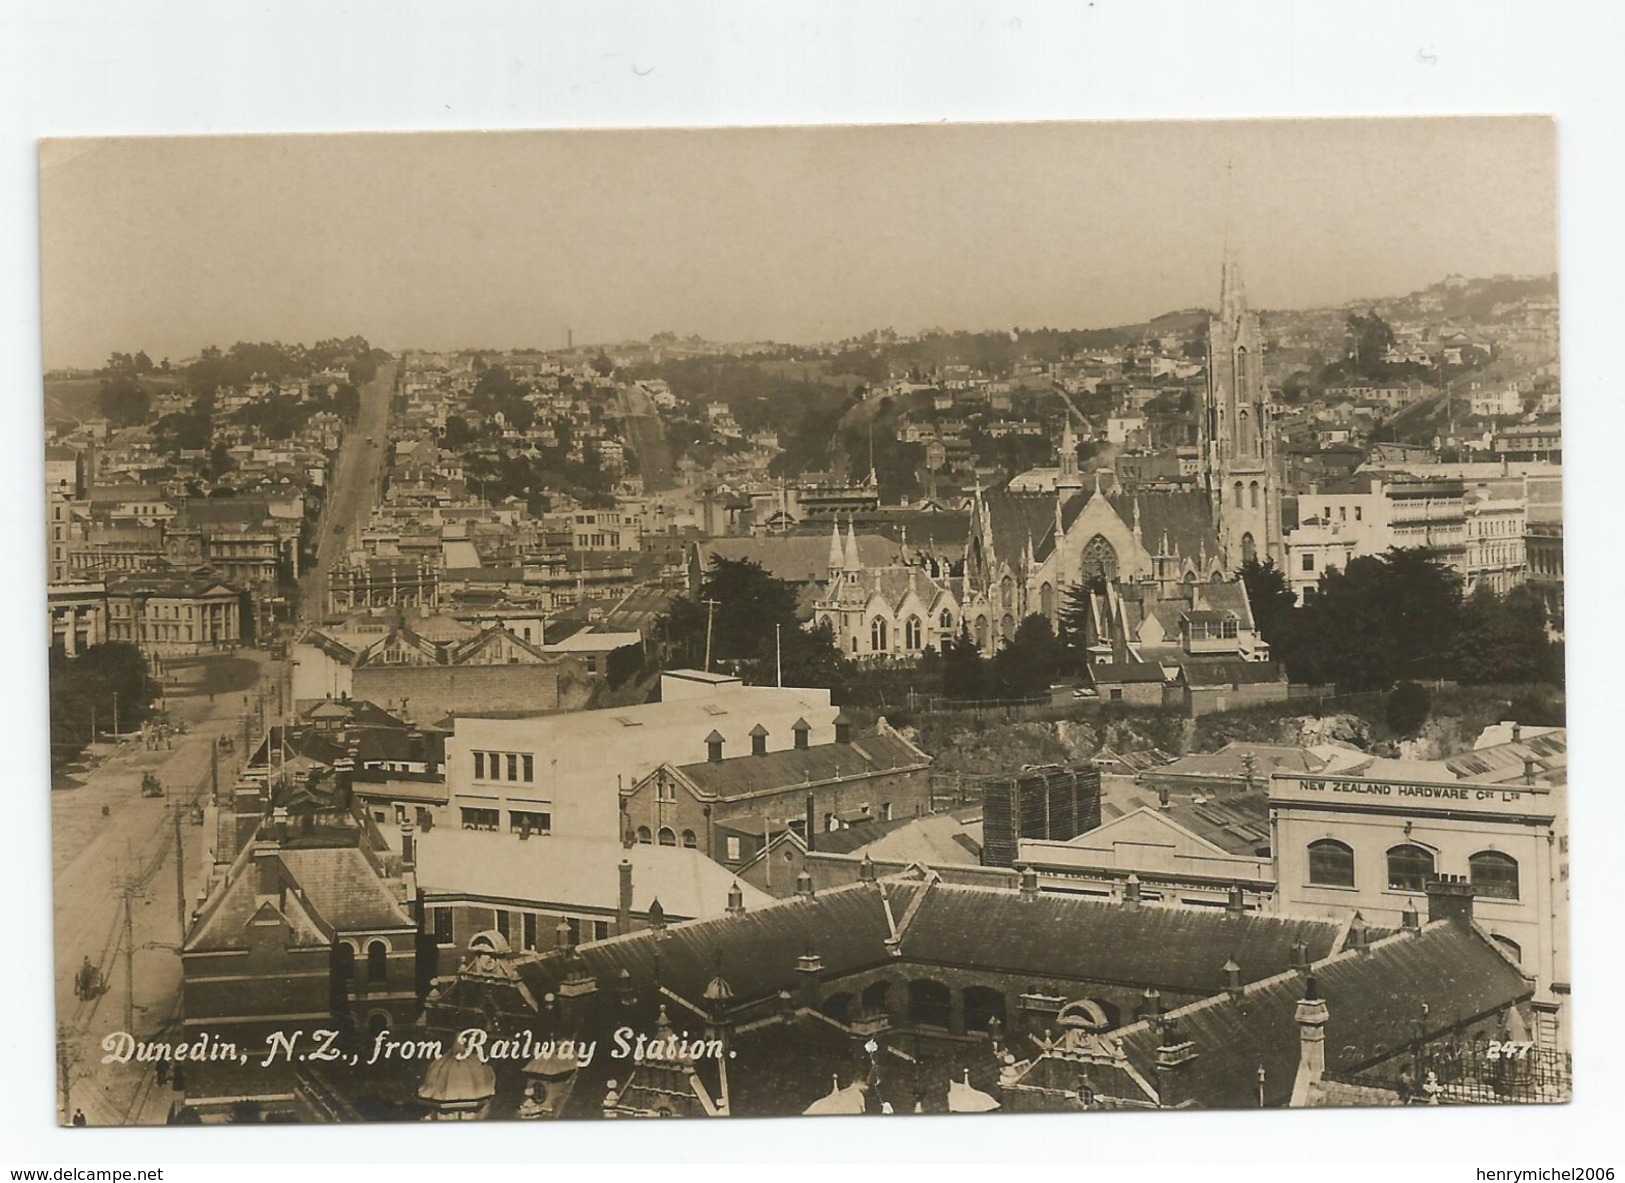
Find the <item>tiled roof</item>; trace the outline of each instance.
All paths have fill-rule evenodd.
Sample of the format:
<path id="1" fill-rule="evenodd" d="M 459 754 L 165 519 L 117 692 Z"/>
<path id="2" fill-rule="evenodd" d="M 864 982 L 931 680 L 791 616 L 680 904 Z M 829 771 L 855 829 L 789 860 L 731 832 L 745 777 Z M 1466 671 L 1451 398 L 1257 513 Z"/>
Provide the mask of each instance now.
<path id="1" fill-rule="evenodd" d="M 903 937 L 903 954 L 956 965 L 991 967 L 1007 972 L 1130 984 L 1153 984 L 1163 991 L 1204 992 L 1223 987 L 1225 959 L 1234 957 L 1247 981 L 1265 977 L 1290 965 L 1294 941 L 1305 940 L 1312 958 L 1324 956 L 1334 947 L 1341 925 L 1329 919 L 1252 914 L 1234 916 L 1214 910 L 1157 906 L 1128 907 L 1119 903 L 1048 894 L 1026 902 L 1010 891 L 935 883 Z"/>
<path id="2" fill-rule="evenodd" d="M 829 576 L 830 536 L 826 533 L 773 537 L 735 538 L 716 538 L 699 544 L 698 551 L 703 570 L 708 570 L 712 559 L 747 560 L 757 563 L 771 576 L 792 583 L 823 582 Z M 860 558 L 865 567 L 887 566 L 897 558 L 897 544 L 879 535 L 866 534 L 856 536 Z"/>
<path id="3" fill-rule="evenodd" d="M 1326 1070 L 1340 1074 L 1353 1073 L 1401 1052 L 1417 1037 L 1430 1038 L 1498 1011 L 1529 997 L 1532 988 L 1517 969 L 1474 930 L 1455 922 L 1440 920 L 1417 934 L 1401 934 L 1372 944 L 1368 953 L 1346 952 L 1313 966 L 1318 989 L 1329 1010 L 1325 1041 Z M 1246 987 L 1239 1001 L 1223 993 L 1172 1013 L 1180 1039 L 1194 1042 L 1196 1057 L 1178 1069 L 1180 1093 L 1206 1108 L 1258 1108 L 1259 1068 L 1264 1070 L 1264 1105 L 1283 1106 L 1291 1096 L 1301 1054 L 1295 1011 L 1306 990 L 1302 975 L 1287 971 Z M 1152 1025 L 1142 1021 L 1117 1033 L 1121 1047 L 1149 1081 L 1155 1079 L 1156 1049 L 1163 1039 Z"/>
<path id="4" fill-rule="evenodd" d="M 1108 499 L 1124 523 L 1133 526 L 1135 503 L 1139 506 L 1141 535 L 1145 549 L 1154 554 L 1159 552 L 1165 534 L 1172 553 L 1193 560 L 1204 552 L 1210 560 L 1219 554 L 1219 543 L 1212 526 L 1210 505 L 1207 496 L 1199 492 L 1140 492 L 1110 494 Z"/>
<path id="5" fill-rule="evenodd" d="M 863 736 L 847 744 L 831 743 L 814 745 L 804 749 L 791 748 L 758 755 L 736 755 L 718 762 L 701 762 L 680 766 L 677 770 L 699 790 L 725 799 L 746 793 L 903 768 L 926 766 L 930 759 L 901 737 L 890 730 Z"/>

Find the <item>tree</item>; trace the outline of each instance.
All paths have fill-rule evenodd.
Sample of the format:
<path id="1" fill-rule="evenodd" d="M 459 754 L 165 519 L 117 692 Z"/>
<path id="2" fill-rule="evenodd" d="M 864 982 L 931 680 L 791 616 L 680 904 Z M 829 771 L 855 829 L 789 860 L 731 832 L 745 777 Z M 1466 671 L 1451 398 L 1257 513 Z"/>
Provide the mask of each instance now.
<path id="1" fill-rule="evenodd" d="M 1084 584 L 1074 584 L 1065 587 L 1058 615 L 1059 637 L 1066 660 L 1073 669 L 1081 670 L 1087 663 L 1087 648 L 1093 619 L 1092 590 Z"/>
<path id="2" fill-rule="evenodd" d="M 1238 571 L 1247 593 L 1255 623 L 1262 638 L 1273 645 L 1286 630 L 1288 619 L 1296 607 L 1296 598 L 1283 571 L 1276 567 L 1272 558 L 1262 562 L 1254 558 L 1243 562 Z"/>
<path id="3" fill-rule="evenodd" d="M 1023 617 L 1014 636 L 995 656 L 992 663 L 993 680 L 996 696 L 1009 699 L 1038 697 L 1046 693 L 1057 672 L 1059 650 L 1048 618 L 1035 614 Z"/>
<path id="4" fill-rule="evenodd" d="M 977 700 L 985 697 L 989 678 L 988 666 L 962 623 L 959 634 L 944 643 L 941 663 L 943 696 L 954 699 Z"/>
<path id="5" fill-rule="evenodd" d="M 113 426 L 120 427 L 143 424 L 149 419 L 151 405 L 150 396 L 132 372 L 126 372 L 103 380 L 98 398 L 98 410 Z"/>
<path id="6" fill-rule="evenodd" d="M 1427 720 L 1431 706 L 1431 695 L 1425 687 L 1413 681 L 1405 681 L 1398 684 L 1389 695 L 1386 705 L 1386 719 L 1391 730 L 1398 736 L 1407 737 L 1416 734 Z"/>
<path id="7" fill-rule="evenodd" d="M 601 376 L 608 377 L 614 373 L 615 367 L 613 360 L 601 350 L 591 363 L 595 372 Z"/>

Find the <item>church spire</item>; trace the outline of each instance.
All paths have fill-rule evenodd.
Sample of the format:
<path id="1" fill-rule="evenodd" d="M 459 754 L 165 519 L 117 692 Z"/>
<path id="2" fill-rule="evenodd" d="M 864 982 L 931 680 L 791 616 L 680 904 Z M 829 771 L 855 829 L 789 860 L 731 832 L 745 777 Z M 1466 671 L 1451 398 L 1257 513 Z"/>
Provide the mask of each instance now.
<path id="1" fill-rule="evenodd" d="M 851 571 L 860 570 L 862 566 L 853 521 L 853 516 L 849 514 L 848 529 L 846 543 L 845 564 L 847 569 Z"/>
<path id="2" fill-rule="evenodd" d="M 1058 455 L 1058 466 L 1057 487 L 1079 487 L 1081 483 L 1078 472 L 1077 443 L 1073 430 L 1070 408 L 1064 418 L 1063 428 Z"/>
<path id="3" fill-rule="evenodd" d="M 828 563 L 828 567 L 833 572 L 844 568 L 844 554 L 837 515 L 833 522 Z"/>

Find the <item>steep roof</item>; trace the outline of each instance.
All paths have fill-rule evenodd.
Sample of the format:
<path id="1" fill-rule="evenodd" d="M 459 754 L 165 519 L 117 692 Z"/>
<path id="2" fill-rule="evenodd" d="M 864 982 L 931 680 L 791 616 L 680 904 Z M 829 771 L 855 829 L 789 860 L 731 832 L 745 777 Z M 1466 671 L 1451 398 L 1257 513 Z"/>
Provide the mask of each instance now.
<path id="1" fill-rule="evenodd" d="M 701 792 L 726 799 L 740 795 L 832 779 L 928 765 L 930 759 L 902 737 L 889 729 L 857 738 L 848 744 L 832 743 L 814 745 L 804 749 L 791 748 L 758 755 L 741 754 L 716 762 L 700 762 L 679 766 L 677 771 Z"/>
<path id="2" fill-rule="evenodd" d="M 1165 534 L 1171 552 L 1185 558 L 1196 559 L 1202 552 L 1212 559 L 1220 553 L 1218 538 L 1213 529 L 1210 504 L 1205 494 L 1198 492 L 1119 492 L 1105 495 L 1124 523 L 1132 526 L 1136 502 L 1139 507 L 1141 535 L 1146 551 L 1159 554 Z"/>
<path id="3" fill-rule="evenodd" d="M 1533 988 L 1517 969 L 1475 930 L 1455 921 L 1439 921 L 1414 934 L 1399 934 L 1374 943 L 1367 952 L 1346 952 L 1314 964 L 1317 987 L 1329 1010 L 1325 1042 L 1326 1071 L 1341 1074 L 1354 1073 L 1401 1052 L 1416 1038 L 1431 1038 L 1529 998 Z M 1295 1011 L 1306 990 L 1302 975 L 1289 971 L 1246 986 L 1239 1000 L 1224 993 L 1172 1012 L 1180 1038 L 1194 1042 L 1196 1057 L 1178 1069 L 1181 1095 L 1210 1108 L 1258 1108 L 1259 1068 L 1264 1070 L 1264 1105 L 1281 1107 L 1291 1098 L 1301 1053 Z M 1149 1081 L 1155 1079 L 1156 1050 L 1163 1037 L 1150 1022 L 1139 1022 L 1116 1034 L 1121 1048 Z"/>
<path id="4" fill-rule="evenodd" d="M 757 563 L 772 577 L 792 583 L 822 582 L 829 577 L 830 539 L 827 533 L 767 537 L 716 538 L 697 544 L 697 551 L 703 570 L 708 570 L 713 557 L 736 561 L 748 560 Z M 874 533 L 856 537 L 860 559 L 865 567 L 890 564 L 897 557 L 897 544 Z"/>
<path id="5" fill-rule="evenodd" d="M 1158 906 L 1129 907 L 1122 904 L 1079 897 L 1045 894 L 1029 902 L 1006 890 L 936 883 L 910 924 L 903 939 L 903 954 L 951 964 L 995 968 L 1003 971 L 1128 984 L 1154 984 L 1162 991 L 1203 992 L 1222 987 L 1225 960 L 1233 957 L 1247 976 L 1258 978 L 1290 965 L 1294 941 L 1304 940 L 1314 958 L 1333 951 L 1341 925 L 1330 919 L 1254 914 L 1235 916 L 1217 910 Z"/>

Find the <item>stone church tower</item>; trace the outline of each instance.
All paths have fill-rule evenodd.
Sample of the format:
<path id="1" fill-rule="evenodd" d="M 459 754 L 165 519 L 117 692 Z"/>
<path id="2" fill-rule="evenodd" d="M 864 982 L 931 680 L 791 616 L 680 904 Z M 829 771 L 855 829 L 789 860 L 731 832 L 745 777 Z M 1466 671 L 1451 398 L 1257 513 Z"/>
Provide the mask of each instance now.
<path id="1" fill-rule="evenodd" d="M 1247 307 L 1239 267 L 1227 251 L 1223 266 L 1219 309 L 1209 320 L 1207 351 L 1207 391 L 1201 433 L 1203 475 L 1226 568 L 1233 571 L 1249 558 L 1282 560 L 1280 482 L 1277 472 L 1275 430 L 1263 372 L 1263 343 L 1258 316 Z"/>

